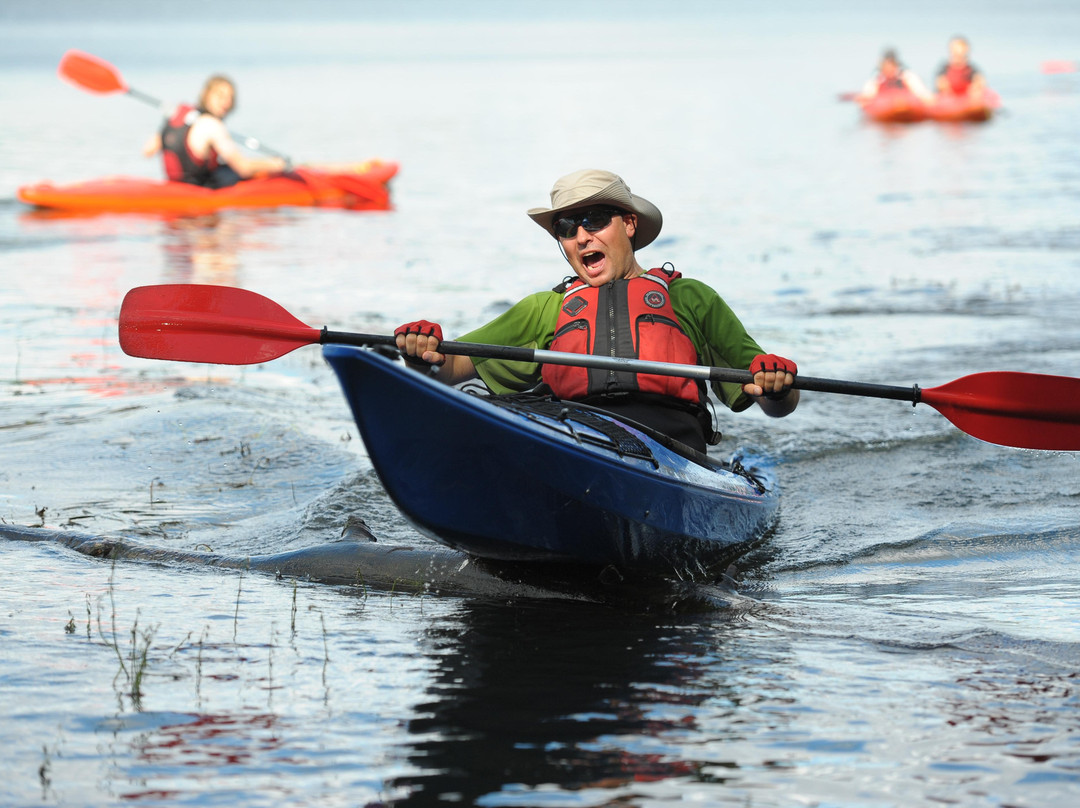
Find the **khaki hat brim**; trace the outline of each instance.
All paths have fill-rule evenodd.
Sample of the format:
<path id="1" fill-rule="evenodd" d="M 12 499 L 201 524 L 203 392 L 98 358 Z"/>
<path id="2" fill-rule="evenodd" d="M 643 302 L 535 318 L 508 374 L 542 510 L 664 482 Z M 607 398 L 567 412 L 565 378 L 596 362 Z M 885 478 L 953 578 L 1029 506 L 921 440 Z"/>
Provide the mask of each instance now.
<path id="1" fill-rule="evenodd" d="M 533 208 L 526 211 L 529 217 L 554 237 L 553 225 L 555 220 L 568 211 L 605 203 L 633 213 L 637 215 L 637 227 L 634 240 L 634 250 L 641 249 L 654 241 L 661 231 L 663 219 L 660 209 L 644 198 L 628 192 L 623 182 L 612 182 L 610 185 L 589 196 L 566 205 L 554 208 Z"/>

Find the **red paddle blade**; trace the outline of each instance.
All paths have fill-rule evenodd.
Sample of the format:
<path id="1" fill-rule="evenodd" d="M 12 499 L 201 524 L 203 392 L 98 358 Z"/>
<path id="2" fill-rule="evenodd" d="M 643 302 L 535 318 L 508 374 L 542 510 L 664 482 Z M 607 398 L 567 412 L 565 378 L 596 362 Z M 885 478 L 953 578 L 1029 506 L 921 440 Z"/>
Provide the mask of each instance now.
<path id="1" fill-rule="evenodd" d="M 118 71 L 110 64 L 92 55 L 76 50 L 69 50 L 63 56 L 58 69 L 59 75 L 86 90 L 103 94 L 120 91 L 127 92 L 128 86 Z"/>
<path id="2" fill-rule="evenodd" d="M 991 443 L 1021 448 L 1066 451 L 1080 451 L 1080 378 L 1016 372 L 988 372 L 966 376 L 941 386 L 921 391 L 921 401 L 932 406 L 959 428 L 977 438 Z"/>
<path id="3" fill-rule="evenodd" d="M 128 355 L 146 358 L 221 364 L 253 364 L 271 360 L 302 346 L 320 342 L 321 331 L 304 324 L 276 303 L 256 293 L 239 288 L 205 285 L 169 284 L 133 288 L 127 293 L 122 304 L 119 319 L 119 339 L 122 350 Z"/>

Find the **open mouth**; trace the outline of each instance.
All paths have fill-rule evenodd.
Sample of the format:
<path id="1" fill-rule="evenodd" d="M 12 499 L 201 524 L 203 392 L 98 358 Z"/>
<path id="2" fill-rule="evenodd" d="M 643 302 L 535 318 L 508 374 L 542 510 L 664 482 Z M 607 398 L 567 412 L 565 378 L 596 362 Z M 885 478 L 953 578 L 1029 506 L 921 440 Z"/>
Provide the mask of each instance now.
<path id="1" fill-rule="evenodd" d="M 603 253 L 596 251 L 590 251 L 582 255 L 582 262 L 585 267 L 590 269 L 595 268 L 603 261 L 604 257 Z"/>

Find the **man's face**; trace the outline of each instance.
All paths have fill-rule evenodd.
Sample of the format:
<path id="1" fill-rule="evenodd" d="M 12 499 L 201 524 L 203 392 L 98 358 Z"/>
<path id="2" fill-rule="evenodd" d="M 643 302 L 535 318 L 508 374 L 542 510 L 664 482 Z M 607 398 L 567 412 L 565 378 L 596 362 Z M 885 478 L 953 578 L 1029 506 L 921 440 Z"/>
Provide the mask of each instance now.
<path id="1" fill-rule="evenodd" d="M 568 260 L 578 277 L 588 285 L 597 287 L 618 279 L 630 277 L 636 269 L 632 240 L 636 230 L 636 215 L 619 211 L 604 212 L 603 206 L 577 209 L 563 214 L 559 219 L 567 219 L 576 224 L 571 235 L 559 238 Z M 594 231 L 589 230 L 608 215 L 612 216 L 607 225 Z M 578 223 L 584 214 L 589 214 L 582 225 Z"/>
<path id="2" fill-rule="evenodd" d="M 955 39 L 950 41 L 949 45 L 950 61 L 956 64 L 962 64 L 966 62 L 969 51 L 969 46 L 963 39 Z"/>

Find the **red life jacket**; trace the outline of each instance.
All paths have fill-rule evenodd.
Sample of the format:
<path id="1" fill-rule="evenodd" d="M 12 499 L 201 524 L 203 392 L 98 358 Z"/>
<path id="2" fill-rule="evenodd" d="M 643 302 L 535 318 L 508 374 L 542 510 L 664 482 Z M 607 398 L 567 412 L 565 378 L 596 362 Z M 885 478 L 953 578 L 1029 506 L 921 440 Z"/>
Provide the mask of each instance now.
<path id="1" fill-rule="evenodd" d="M 908 89 L 900 73 L 892 77 L 887 77 L 883 75 L 879 74 L 877 78 L 877 88 L 878 92 L 890 90 L 895 90 Z"/>
<path id="2" fill-rule="evenodd" d="M 944 76 L 949 84 L 949 88 L 954 95 L 965 95 L 968 91 L 976 72 L 972 65 L 966 64 L 962 66 L 958 65 L 949 64 L 941 71 L 940 75 Z"/>
<path id="3" fill-rule="evenodd" d="M 205 186 L 209 184 L 212 173 L 218 166 L 218 157 L 212 148 L 207 160 L 201 160 L 192 153 L 187 142 L 187 137 L 191 127 L 200 114 L 208 114 L 187 105 L 180 105 L 166 122 L 161 132 L 162 150 L 165 173 L 169 180 Z"/>
<path id="4" fill-rule="evenodd" d="M 696 348 L 681 326 L 671 304 L 668 283 L 682 276 L 679 272 L 654 267 L 642 276 L 614 281 L 599 287 L 592 287 L 577 279 L 567 286 L 550 350 L 688 364 L 698 364 Z M 558 397 L 571 400 L 597 395 L 631 392 L 657 393 L 702 405 L 706 394 L 703 386 L 693 379 L 557 365 L 543 365 L 542 378 Z"/>

